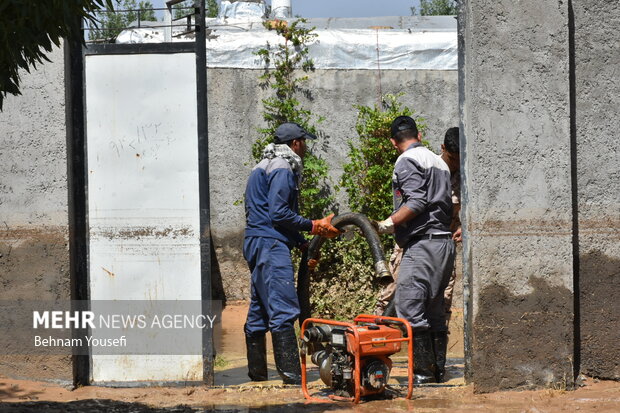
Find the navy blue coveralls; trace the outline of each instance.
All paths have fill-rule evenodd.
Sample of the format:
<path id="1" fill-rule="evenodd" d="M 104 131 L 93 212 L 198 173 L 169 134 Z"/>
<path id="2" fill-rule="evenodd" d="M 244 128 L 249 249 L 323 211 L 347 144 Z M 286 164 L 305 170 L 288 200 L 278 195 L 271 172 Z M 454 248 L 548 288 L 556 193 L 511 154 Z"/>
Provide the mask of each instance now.
<path id="1" fill-rule="evenodd" d="M 299 215 L 298 210 L 298 186 L 299 178 L 286 160 L 276 157 L 272 159 L 264 159 L 254 167 L 250 175 L 245 194 L 246 226 L 243 253 L 251 272 L 251 300 L 245 327 L 245 335 L 258 335 L 270 331 L 280 332 L 292 328 L 300 313 L 294 278 L 294 272 L 290 252 L 292 248 L 304 244 L 306 240 L 299 231 L 312 231 L 312 221 Z"/>

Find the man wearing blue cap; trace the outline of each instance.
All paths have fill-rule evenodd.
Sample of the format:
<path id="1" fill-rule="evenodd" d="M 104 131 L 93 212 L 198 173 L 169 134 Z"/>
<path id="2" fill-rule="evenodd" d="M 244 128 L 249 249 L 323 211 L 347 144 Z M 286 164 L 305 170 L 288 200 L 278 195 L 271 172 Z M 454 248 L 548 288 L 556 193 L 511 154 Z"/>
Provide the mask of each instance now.
<path id="1" fill-rule="evenodd" d="M 406 319 L 414 330 L 415 384 L 441 381 L 442 369 L 445 364 L 445 345 L 435 351 L 433 341 L 434 337 L 445 337 L 447 328 L 444 306 L 444 290 L 448 284 L 454 263 L 455 246 L 450 229 L 452 218 L 451 178 L 449 167 L 443 159 L 423 146 L 415 121 L 410 116 L 399 116 L 393 122 L 391 128 L 391 142 L 400 154 L 395 164 L 392 180 L 394 211 L 390 217 L 377 223 L 380 233 L 394 233 L 396 243 L 404 250 L 396 290 L 396 308 L 398 317 Z"/>
<path id="2" fill-rule="evenodd" d="M 299 124 L 289 122 L 281 124 L 275 131 L 274 142 L 264 149 L 263 158 L 253 169 L 248 180 L 245 195 L 246 225 L 243 253 L 251 272 L 251 302 L 244 328 L 246 340 L 249 376 L 254 381 L 268 380 L 267 370 L 265 333 L 271 331 L 276 368 L 285 384 L 301 384 L 301 372 L 297 341 L 293 325 L 300 312 L 294 278 L 294 272 L 290 252 L 293 247 L 306 248 L 308 243 L 300 231 L 308 231 L 312 234 L 332 238 L 339 235 L 340 231 L 331 225 L 333 214 L 322 219 L 312 221 L 299 215 L 298 195 L 303 166 L 302 161 L 306 151 L 306 139 L 316 139 L 315 135 L 308 133 Z"/>

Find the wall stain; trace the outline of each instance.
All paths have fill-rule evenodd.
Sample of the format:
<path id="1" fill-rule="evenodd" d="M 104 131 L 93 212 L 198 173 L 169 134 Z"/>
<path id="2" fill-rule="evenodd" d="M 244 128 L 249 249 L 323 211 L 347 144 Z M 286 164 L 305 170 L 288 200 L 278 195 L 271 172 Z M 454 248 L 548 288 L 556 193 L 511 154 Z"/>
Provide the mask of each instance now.
<path id="1" fill-rule="evenodd" d="M 510 236 L 568 236 L 572 235 L 572 222 L 567 220 L 522 219 L 524 220 L 488 220 L 477 222 L 471 222 L 468 228 L 471 233 L 477 235 Z M 615 239 L 620 239 L 620 236 L 617 230 L 620 226 L 620 220 L 615 220 L 611 219 L 606 221 L 596 220 L 580 220 L 580 235 L 593 234 L 608 234 L 613 235 Z"/>
<path id="2" fill-rule="evenodd" d="M 479 392 L 488 392 L 511 389 L 533 389 L 539 387 L 569 388 L 573 386 L 573 372 L 572 368 L 573 352 L 573 293 L 565 287 L 550 286 L 541 278 L 534 277 L 529 281 L 533 291 L 527 295 L 514 295 L 507 287 L 496 285 L 487 286 L 480 292 L 478 310 L 473 321 L 473 354 L 472 363 L 474 378 L 474 391 Z"/>
<path id="3" fill-rule="evenodd" d="M 620 316 L 620 258 L 611 257 L 598 250 L 594 249 L 585 254 L 580 254 L 580 268 L 579 287 L 580 291 L 581 363 L 581 372 L 594 377 L 609 379 L 620 380 Z"/>
<path id="4" fill-rule="evenodd" d="M 60 226 L 46 227 L 10 227 L 6 224 L 0 228 L 0 294 L 5 300 L 62 301 L 70 301 L 70 286 L 68 236 L 68 228 Z M 15 378 L 31 378 L 61 380 L 72 383 L 72 369 L 71 352 L 69 348 L 66 355 L 0 355 L 0 374 Z"/>
<path id="5" fill-rule="evenodd" d="M 126 228 L 122 229 L 114 228 L 101 228 L 91 229 L 91 236 L 101 237 L 109 239 L 133 239 L 145 237 L 166 238 L 191 237 L 195 234 L 191 228 L 183 227 L 179 228 L 167 227 L 163 228 L 159 227 L 140 227 L 136 228 Z"/>

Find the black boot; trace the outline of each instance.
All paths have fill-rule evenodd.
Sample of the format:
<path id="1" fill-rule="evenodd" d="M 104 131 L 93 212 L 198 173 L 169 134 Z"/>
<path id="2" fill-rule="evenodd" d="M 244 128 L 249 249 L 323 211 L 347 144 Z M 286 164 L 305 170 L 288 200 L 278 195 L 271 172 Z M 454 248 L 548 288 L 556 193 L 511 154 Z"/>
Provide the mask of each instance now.
<path id="1" fill-rule="evenodd" d="M 435 375 L 436 371 L 435 356 L 433 348 L 433 343 L 431 335 L 429 331 L 421 331 L 419 332 L 414 332 L 414 384 L 417 385 L 436 382 L 436 378 Z"/>
<path id="2" fill-rule="evenodd" d="M 441 383 L 444 381 L 446 358 L 448 340 L 448 336 L 447 331 L 440 331 L 438 332 L 432 332 L 433 346 L 435 354 L 436 366 L 437 367 L 435 376 L 436 376 L 437 383 Z"/>
<path id="3" fill-rule="evenodd" d="M 264 381 L 268 380 L 268 375 L 266 353 L 266 338 L 264 333 L 252 336 L 246 334 L 245 338 L 246 340 L 247 357 L 248 363 L 248 375 L 252 381 Z"/>
<path id="4" fill-rule="evenodd" d="M 282 379 L 285 384 L 293 384 L 297 385 L 301 384 L 301 370 L 299 353 L 297 340 L 294 329 L 291 328 L 286 330 L 276 332 L 272 331 L 272 337 L 275 361 L 277 370 Z"/>

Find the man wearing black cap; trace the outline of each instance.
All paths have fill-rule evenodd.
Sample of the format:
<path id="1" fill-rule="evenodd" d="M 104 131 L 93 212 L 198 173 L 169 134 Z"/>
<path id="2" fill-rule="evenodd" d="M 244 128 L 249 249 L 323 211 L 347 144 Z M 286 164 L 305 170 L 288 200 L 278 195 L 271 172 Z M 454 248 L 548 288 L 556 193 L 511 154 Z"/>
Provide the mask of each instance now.
<path id="1" fill-rule="evenodd" d="M 396 308 L 398 317 L 407 319 L 414 330 L 415 383 L 420 384 L 438 381 L 437 361 L 441 360 L 442 354 L 435 354 L 433 346 L 433 335 L 445 335 L 447 328 L 443 300 L 443 294 L 451 275 L 454 260 L 455 248 L 450 229 L 452 217 L 451 180 L 449 167 L 441 158 L 423 146 L 415 121 L 409 116 L 399 116 L 393 122 L 391 128 L 391 142 L 400 154 L 395 164 L 392 181 L 394 204 L 394 211 L 390 217 L 377 223 L 380 233 L 394 233 L 396 243 L 404 250 L 396 290 Z"/>
<path id="2" fill-rule="evenodd" d="M 298 208 L 298 191 L 303 167 L 302 160 L 306 151 L 306 139 L 317 139 L 314 135 L 309 133 L 296 123 L 285 123 L 276 128 L 274 142 L 265 148 L 263 158 L 253 169 L 248 180 L 245 195 L 246 225 L 243 253 L 251 271 L 251 301 L 244 329 L 246 340 L 249 376 L 254 381 L 268 380 L 267 370 L 265 333 L 271 331 L 276 367 L 285 384 L 300 384 L 301 376 L 299 356 L 296 337 L 293 325 L 300 313 L 290 252 L 293 247 L 306 248 L 307 242 L 300 231 L 308 231 L 312 234 L 331 238 L 339 235 L 340 231 L 331 225 L 333 214 L 322 219 L 312 221 L 299 215 Z"/>

